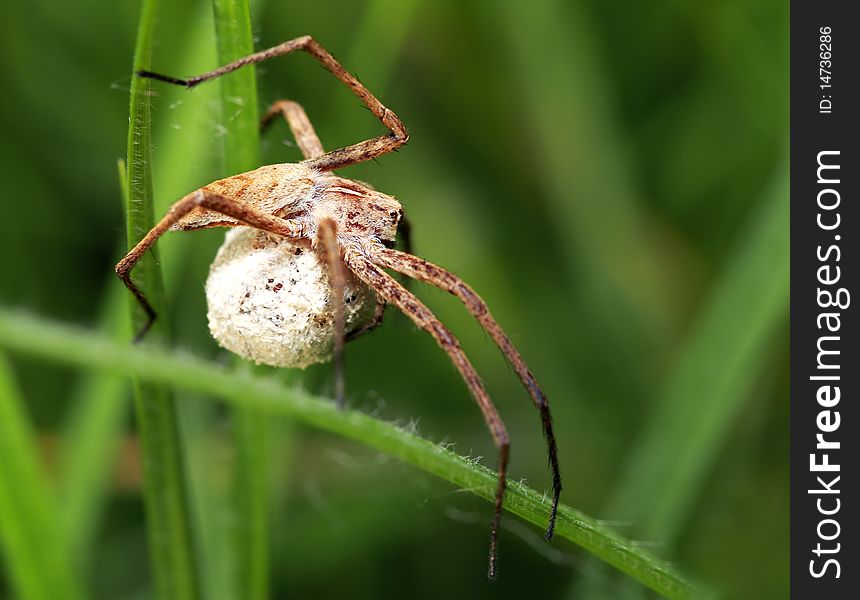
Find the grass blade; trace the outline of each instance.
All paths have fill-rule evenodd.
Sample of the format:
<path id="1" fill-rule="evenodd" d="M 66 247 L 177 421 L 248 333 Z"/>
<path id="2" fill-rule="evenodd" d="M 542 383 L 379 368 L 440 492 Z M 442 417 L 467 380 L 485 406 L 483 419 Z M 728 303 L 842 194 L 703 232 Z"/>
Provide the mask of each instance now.
<path id="1" fill-rule="evenodd" d="M 224 170 L 233 174 L 260 167 L 258 100 L 254 65 L 244 68 L 219 78 L 221 93 L 222 123 L 226 130 L 224 138 Z M 217 45 L 218 64 L 224 64 L 254 52 L 249 4 L 246 0 L 213 0 Z"/>
<path id="2" fill-rule="evenodd" d="M 39 449 L 24 410 L 24 404 L 14 384 L 11 369 L 5 356 L 0 353 L 0 455 L 2 462 L 0 469 L 0 545 L 5 556 L 7 575 L 18 596 L 23 600 L 60 600 L 82 598 L 82 589 L 73 571 L 54 496 L 47 483 L 45 473 L 40 462 Z"/>
<path id="3" fill-rule="evenodd" d="M 603 513 L 608 518 L 634 523 L 638 538 L 656 541 L 668 551 L 672 548 L 683 529 L 737 417 L 751 397 L 755 384 L 771 359 L 767 347 L 776 328 L 786 320 L 789 306 L 789 230 L 788 165 L 782 163 L 757 212 L 753 214 L 734 255 L 727 263 L 687 342 L 679 352 L 679 360 L 638 439 L 629 451 L 629 458 Z M 620 596 L 606 587 L 615 584 L 609 577 L 578 580 L 570 594 L 572 598 L 585 597 Z M 635 597 L 640 589 L 627 591 L 624 597 Z"/>
<path id="4" fill-rule="evenodd" d="M 252 408 L 239 407 L 234 412 L 236 463 L 234 483 L 234 537 L 233 544 L 237 573 L 237 589 L 242 591 L 241 597 L 258 600 L 268 598 L 268 485 L 269 463 L 268 440 L 269 434 L 266 416 Z M 222 123 L 226 131 L 223 140 L 224 177 L 260 167 L 259 117 L 255 70 L 252 65 L 219 79 L 221 99 Z M 213 0 L 217 44 L 218 64 L 224 64 L 254 52 L 249 4 L 248 0 Z"/>
<path id="5" fill-rule="evenodd" d="M 156 590 L 159 597 L 174 599 L 198 598 L 199 586 L 186 490 L 183 457 L 175 404 L 170 389 L 148 381 L 134 380 L 136 412 L 143 456 L 144 487 L 149 545 Z M 151 122 L 149 92 L 149 80 L 133 76 L 131 87 L 128 147 L 128 187 L 127 199 L 128 239 L 131 244 L 142 238 L 154 224 L 154 216 L 151 165 Z M 155 249 L 140 260 L 134 271 L 135 282 L 147 296 L 160 318 L 148 337 L 147 343 L 163 342 L 167 338 L 165 292 Z M 134 61 L 134 71 L 150 69 L 153 27 L 158 0 L 143 0 Z M 132 297 L 131 304 L 133 330 L 140 330 L 146 318 Z"/>
<path id="6" fill-rule="evenodd" d="M 766 349 L 775 329 L 787 317 L 789 298 L 789 218 L 787 165 L 783 164 L 777 171 L 771 188 L 752 217 L 734 255 L 727 264 L 686 344 L 679 353 L 680 360 L 659 399 L 622 475 L 621 482 L 608 503 L 608 514 L 643 524 L 642 532 L 650 538 L 670 542 L 676 538 L 685 520 L 678 515 L 687 515 L 729 432 L 734 419 L 742 408 L 770 356 Z"/>
<path id="7" fill-rule="evenodd" d="M 32 355 L 82 367 L 121 373 L 215 396 L 236 406 L 263 411 L 270 415 L 282 415 L 370 446 L 440 477 L 490 502 L 494 498 L 496 474 L 470 460 L 399 427 L 354 410 L 340 410 L 330 400 L 312 396 L 297 389 L 287 389 L 271 380 L 244 374 L 231 373 L 197 359 L 166 352 L 118 344 L 89 332 L 42 321 L 0 308 L 0 346 Z M 595 520 L 569 507 L 561 506 L 555 536 L 570 540 L 649 587 L 669 598 L 690 598 L 696 596 L 696 589 L 673 568 L 602 526 Z M 506 510 L 540 527 L 544 527 L 549 511 L 549 502 L 545 495 L 516 482 L 510 482 L 506 502 Z"/>
<path id="8" fill-rule="evenodd" d="M 60 473 L 64 526 L 73 557 L 79 568 L 86 568 L 90 556 L 99 518 L 108 499 L 109 487 L 119 445 L 130 410 L 127 379 L 114 375 L 86 373 L 71 395 L 72 408 L 63 431 Z M 111 333 L 119 341 L 128 339 L 128 324 L 118 325 L 128 318 L 124 291 L 117 285 L 107 297 L 108 305 L 101 320 L 100 330 Z"/>
<path id="9" fill-rule="evenodd" d="M 100 516 L 107 501 L 108 486 L 114 454 L 112 450 L 122 432 L 129 408 L 120 402 L 104 401 L 126 393 L 128 382 L 124 377 L 108 377 L 95 373 L 85 373 L 73 392 L 71 413 L 64 427 L 61 457 L 63 512 L 73 556 L 80 568 L 85 568 L 92 551 L 91 545 Z M 194 134 L 203 127 L 198 123 L 207 116 L 199 105 L 192 105 L 190 110 L 179 101 L 159 127 L 159 154 L 154 160 L 155 170 L 161 176 L 158 187 L 162 200 L 171 203 L 193 187 L 196 169 L 180 168 L 188 155 L 196 157 L 198 170 L 207 163 L 211 144 L 208 136 Z M 128 294 L 112 273 L 107 279 L 100 330 L 115 332 L 119 339 L 127 340 L 129 336 Z M 182 54 L 195 65 L 212 63 L 214 51 L 211 47 L 212 29 L 208 16 L 194 14 L 188 31 L 187 42 Z M 186 266 L 195 256 L 195 246 L 176 247 L 182 236 L 168 236 L 158 244 L 170 260 L 161 267 L 170 289 L 177 288 L 175 284 L 185 272 Z M 122 159 L 118 164 L 123 201 L 127 204 L 127 165 Z M 171 119 L 180 118 L 185 126 L 182 137 L 168 135 L 174 131 Z M 195 91 L 197 99 L 205 98 L 207 89 Z M 167 208 L 155 198 L 155 212 Z M 158 169 L 159 165 L 175 167 Z"/>
<path id="10" fill-rule="evenodd" d="M 343 63 L 351 66 L 379 97 L 384 95 L 394 74 L 399 59 L 412 31 L 420 3 L 416 0 L 374 0 L 368 3 L 360 20 L 355 26 L 355 34 Z M 327 108 L 325 126 L 328 131 L 347 131 L 354 127 L 354 97 L 341 93 L 333 94 Z M 367 136 L 374 135 L 378 124 L 369 119 L 362 122 Z"/>
<path id="11" fill-rule="evenodd" d="M 517 2 L 486 3 L 488 18 L 498 19 L 513 60 L 514 73 L 520 78 L 517 93 L 522 95 L 526 113 L 539 137 L 537 165 L 544 185 L 543 193 L 555 211 L 558 238 L 566 248 L 571 271 L 581 278 L 580 268 L 591 281 L 581 285 L 596 296 L 585 300 L 584 306 L 605 310 L 598 315 L 602 335 L 619 336 L 614 349 L 630 348 L 640 353 L 647 344 L 661 346 L 676 327 L 677 299 L 672 297 L 667 258 L 659 254 L 654 232 L 648 229 L 642 199 L 627 148 L 627 142 L 613 112 L 616 101 L 589 11 L 583 4 L 556 1 L 537 3 L 525 12 Z M 598 223 L 612 223 L 612 235 L 594 225 Z M 571 177 L 571 166 L 587 163 L 587 168 L 577 168 Z M 643 361 L 631 354 L 630 367 Z"/>

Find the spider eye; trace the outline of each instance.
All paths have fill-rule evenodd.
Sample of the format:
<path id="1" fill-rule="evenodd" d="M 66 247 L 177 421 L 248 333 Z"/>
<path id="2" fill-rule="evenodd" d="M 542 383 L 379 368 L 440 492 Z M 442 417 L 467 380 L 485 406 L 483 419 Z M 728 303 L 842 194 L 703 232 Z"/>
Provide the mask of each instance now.
<path id="1" fill-rule="evenodd" d="M 389 211 L 389 216 L 393 219 L 400 219 L 402 215 L 402 210 L 397 209 L 399 210 L 393 210 Z"/>

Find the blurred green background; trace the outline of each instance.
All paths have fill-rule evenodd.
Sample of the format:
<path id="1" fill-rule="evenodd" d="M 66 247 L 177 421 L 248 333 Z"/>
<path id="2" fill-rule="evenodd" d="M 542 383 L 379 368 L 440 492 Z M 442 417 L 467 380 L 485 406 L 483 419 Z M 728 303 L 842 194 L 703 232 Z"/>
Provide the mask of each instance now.
<path id="1" fill-rule="evenodd" d="M 414 227 L 415 252 L 456 272 L 482 294 L 543 385 L 553 406 L 565 486 L 562 501 L 608 523 L 728 598 L 788 597 L 788 4 L 771 0 L 621 2 L 398 0 L 251 3 L 257 49 L 311 33 L 404 120 L 412 139 L 399 153 L 341 172 L 399 197 Z M 0 172 L 6 209 L 1 219 L 0 303 L 35 314 L 129 336 L 105 309 L 123 289 L 112 273 L 126 240 L 116 161 L 125 155 L 131 65 L 139 3 L 37 1 L 0 7 Z M 424 474 L 343 439 L 274 421 L 272 439 L 271 597 L 506 597 L 599 598 L 638 597 L 637 585 L 562 540 L 546 547 L 540 531 L 507 516 L 501 542 L 500 582 L 489 586 L 484 579 L 489 505 Z M 11 354 L 12 370 L 59 492 L 78 451 L 68 439 L 88 439 L 101 449 L 89 496 L 74 505 L 83 533 L 76 557 L 88 588 L 99 598 L 143 598 L 152 594 L 128 383 Z M 419 433 L 494 465 L 492 440 L 461 381 L 433 340 L 391 309 L 381 329 L 347 346 L 347 387 L 351 404 L 388 420 L 416 423 Z M 221 138 L 230 126 L 213 84 L 190 92 L 154 85 L 153 174 L 157 213 L 191 190 L 221 175 Z M 207 596 L 226 599 L 231 568 L 214 532 L 232 520 L 224 501 L 231 477 L 230 418 L 213 403 L 188 403 L 178 394 L 193 484 L 191 498 L 204 556 Z M 414 289 L 460 337 L 512 433 L 511 476 L 541 490 L 550 486 L 538 419 L 527 396 L 489 339 L 452 297 L 417 284 Z M 284 96 L 302 102 L 327 149 L 376 135 L 381 128 L 346 90 L 305 55 L 265 63 L 257 71 L 261 108 Z M 161 246 L 176 347 L 229 364 L 207 333 L 203 284 L 222 231 L 172 235 Z M 216 66 L 211 4 L 167 2 L 157 17 L 153 66 L 172 75 L 191 75 Z M 74 436 L 91 395 L 111 396 L 98 439 Z M 264 136 L 264 162 L 299 160 L 284 124 Z M 330 366 L 282 376 L 324 395 L 332 391 Z M 7 576 L 0 571 L 0 595 L 11 595 Z M 60 492 L 60 509 L 70 510 L 70 500 Z"/>

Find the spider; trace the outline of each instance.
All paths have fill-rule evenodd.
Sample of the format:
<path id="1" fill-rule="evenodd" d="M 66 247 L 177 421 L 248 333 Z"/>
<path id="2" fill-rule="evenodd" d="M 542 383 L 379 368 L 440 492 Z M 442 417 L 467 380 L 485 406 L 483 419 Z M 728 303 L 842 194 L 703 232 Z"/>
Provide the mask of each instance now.
<path id="1" fill-rule="evenodd" d="M 140 339 L 156 319 L 155 311 L 129 275 L 134 265 L 162 234 L 169 230 L 193 230 L 205 228 L 247 226 L 276 237 L 276 243 L 315 252 L 327 267 L 334 304 L 333 343 L 336 372 L 341 373 L 345 340 L 344 293 L 349 279 L 355 279 L 375 293 L 378 305 L 372 319 L 348 338 L 378 326 L 385 303 L 392 304 L 433 337 L 450 358 L 482 412 L 498 451 L 498 480 L 490 529 L 488 578 L 496 577 L 498 533 L 505 490 L 510 444 L 509 434 L 482 382 L 454 335 L 417 297 L 384 270 L 391 270 L 442 289 L 457 297 L 495 342 L 525 387 L 540 415 L 552 477 L 552 504 L 545 538 L 552 539 L 562 486 L 549 404 L 537 381 L 511 341 L 473 289 L 453 273 L 412 254 L 394 249 L 394 241 L 403 216 L 401 204 L 393 197 L 377 191 L 366 184 L 334 175 L 333 170 L 367 161 L 393 151 L 406 143 L 409 135 L 401 120 L 310 36 L 300 37 L 245 57 L 204 74 L 183 79 L 140 70 L 136 75 L 191 88 L 240 68 L 297 51 L 305 51 L 348 87 L 390 133 L 326 153 L 301 105 L 286 99 L 274 104 L 263 120 L 263 127 L 280 114 L 285 118 L 305 159 L 301 162 L 270 165 L 214 182 L 190 193 L 170 207 L 165 216 L 139 241 L 115 267 L 118 276 L 140 304 L 149 318 L 136 339 Z M 343 386 L 340 374 L 336 381 L 338 403 L 343 404 Z"/>

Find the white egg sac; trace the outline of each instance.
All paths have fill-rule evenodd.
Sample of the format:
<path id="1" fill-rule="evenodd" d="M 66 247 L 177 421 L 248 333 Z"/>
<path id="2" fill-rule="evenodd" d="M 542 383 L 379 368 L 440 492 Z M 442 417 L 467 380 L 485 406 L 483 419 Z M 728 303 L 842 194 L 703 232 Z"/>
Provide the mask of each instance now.
<path id="1" fill-rule="evenodd" d="M 211 267 L 206 286 L 209 328 L 212 335 L 222 347 L 259 364 L 303 368 L 311 364 L 328 361 L 332 356 L 334 325 L 334 299 L 325 262 L 317 252 L 292 246 L 281 237 L 248 227 L 235 227 L 229 231 Z M 344 293 L 346 332 L 353 331 L 370 320 L 374 312 L 376 297 L 372 291 L 350 274 Z"/>

